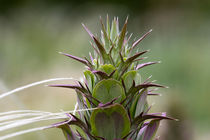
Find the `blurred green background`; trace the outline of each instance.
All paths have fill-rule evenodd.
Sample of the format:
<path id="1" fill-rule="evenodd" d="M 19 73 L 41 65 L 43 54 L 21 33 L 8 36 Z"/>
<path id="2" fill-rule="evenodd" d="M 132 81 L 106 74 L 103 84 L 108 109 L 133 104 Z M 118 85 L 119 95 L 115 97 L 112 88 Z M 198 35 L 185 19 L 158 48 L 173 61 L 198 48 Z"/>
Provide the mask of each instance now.
<path id="1" fill-rule="evenodd" d="M 139 45 L 140 50 L 151 49 L 147 61 L 152 61 L 161 60 L 162 64 L 151 66 L 140 71 L 144 78 L 150 75 L 160 83 L 168 86 L 171 88 L 162 90 L 161 89 L 162 97 L 151 97 L 149 102 L 154 103 L 153 111 L 167 111 L 168 115 L 179 119 L 179 122 L 163 122 L 159 134 L 163 140 L 202 140 L 210 138 L 210 100 L 210 73 L 210 10 L 210 1 L 206 0 L 142 0 L 74 0 L 0 0 L 0 94 L 23 85 L 44 79 L 60 77 L 72 77 L 76 79 L 80 79 L 84 67 L 74 61 L 62 56 L 58 54 L 59 51 L 69 53 L 78 56 L 87 56 L 91 48 L 89 42 L 90 38 L 80 24 L 85 23 L 93 33 L 100 34 L 99 15 L 105 20 L 107 14 L 112 18 L 118 15 L 121 25 L 129 14 L 128 33 L 134 33 L 133 38 L 139 37 L 152 28 L 153 32 Z M 0 112 L 17 109 L 32 109 L 57 112 L 61 109 L 66 110 L 73 110 L 75 102 L 75 93 L 71 90 L 50 88 L 42 86 L 37 86 L 24 91 L 15 95 L 0 100 Z M 51 129 L 12 138 L 16 140 L 30 139 L 33 140 L 41 140 L 62 139 L 64 138 L 60 130 L 55 129 Z M 64 81 L 64 83 L 72 83 L 72 81 Z M 6 133 L 0 133 L 1 136 Z"/>

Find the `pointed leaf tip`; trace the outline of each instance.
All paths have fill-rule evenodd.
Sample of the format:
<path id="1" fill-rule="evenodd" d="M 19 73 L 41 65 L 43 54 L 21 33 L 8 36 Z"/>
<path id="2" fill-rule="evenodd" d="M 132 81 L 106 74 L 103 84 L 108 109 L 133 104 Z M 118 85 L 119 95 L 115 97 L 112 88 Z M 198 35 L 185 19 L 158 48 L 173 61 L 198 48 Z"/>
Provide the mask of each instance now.
<path id="1" fill-rule="evenodd" d="M 126 19 L 126 23 L 127 21 L 128 23 L 129 15 L 127 15 Z"/>
<path id="2" fill-rule="evenodd" d="M 121 50 L 123 46 L 123 43 L 125 39 L 127 28 L 127 23 L 128 19 L 127 17 L 123 27 L 119 37 L 118 46 L 119 50 Z"/>
<path id="3" fill-rule="evenodd" d="M 151 29 L 141 37 L 135 42 L 132 44 L 132 49 L 134 49 L 146 36 L 152 32 L 152 29 Z"/>
<path id="4" fill-rule="evenodd" d="M 66 53 L 60 52 L 57 53 L 64 55 Z"/>
<path id="5" fill-rule="evenodd" d="M 90 30 L 82 23 L 82 25 L 86 31 L 90 36 L 93 40 L 93 38 L 94 36 Z"/>
<path id="6" fill-rule="evenodd" d="M 89 67 L 90 67 L 90 66 L 87 60 L 74 56 L 69 54 L 60 52 L 60 54 L 64 55 L 78 61 L 84 64 Z"/>
<path id="7" fill-rule="evenodd" d="M 136 54 L 130 57 L 125 61 L 127 62 L 132 62 L 133 61 L 140 56 L 148 52 L 150 50 L 146 50 L 146 51 L 139 52 Z"/>
<path id="8" fill-rule="evenodd" d="M 137 65 L 136 70 L 138 70 L 144 67 L 151 65 L 161 63 L 159 61 L 157 62 L 149 62 Z"/>

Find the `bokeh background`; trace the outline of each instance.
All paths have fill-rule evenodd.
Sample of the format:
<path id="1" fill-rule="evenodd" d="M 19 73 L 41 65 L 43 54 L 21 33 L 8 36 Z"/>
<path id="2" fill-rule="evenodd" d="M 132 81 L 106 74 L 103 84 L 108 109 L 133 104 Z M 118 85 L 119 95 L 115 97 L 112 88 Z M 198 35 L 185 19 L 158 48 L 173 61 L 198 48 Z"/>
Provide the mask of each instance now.
<path id="1" fill-rule="evenodd" d="M 23 85 L 44 79 L 62 77 L 72 77 L 80 80 L 84 67 L 76 62 L 58 54 L 59 51 L 70 53 L 77 56 L 87 56 L 91 48 L 89 42 L 90 38 L 80 24 L 85 23 L 93 33 L 100 34 L 99 15 L 105 20 L 107 14 L 112 18 L 118 15 L 121 25 L 129 14 L 128 33 L 134 33 L 133 37 L 139 37 L 150 29 L 154 30 L 139 46 L 140 49 L 151 49 L 147 61 L 162 60 L 161 64 L 148 67 L 140 71 L 144 78 L 150 75 L 160 83 L 169 86 L 169 89 L 160 90 L 162 97 L 149 97 L 150 103 L 155 103 L 152 111 L 167 111 L 168 115 L 181 120 L 177 122 L 164 121 L 160 128 L 159 134 L 161 140 L 205 140 L 210 139 L 210 85 L 210 26 L 210 0 L 205 0 L 122 0 L 16 0 L 0 0 L 0 94 Z M 72 90 L 51 88 L 41 85 L 26 90 L 0 100 L 0 112 L 18 109 L 31 109 L 55 112 L 62 110 L 73 110 L 76 97 Z M 40 132 L 36 132 L 13 138 L 15 140 L 45 140 L 64 139 L 62 132 L 57 129 L 51 129 Z M 54 83 L 71 83 L 74 81 L 59 81 Z M 38 126 L 43 124 L 34 124 L 27 128 Z M 19 130 L 19 129 L 8 131 L 9 132 Z M 0 134 L 4 136 L 5 132 Z"/>

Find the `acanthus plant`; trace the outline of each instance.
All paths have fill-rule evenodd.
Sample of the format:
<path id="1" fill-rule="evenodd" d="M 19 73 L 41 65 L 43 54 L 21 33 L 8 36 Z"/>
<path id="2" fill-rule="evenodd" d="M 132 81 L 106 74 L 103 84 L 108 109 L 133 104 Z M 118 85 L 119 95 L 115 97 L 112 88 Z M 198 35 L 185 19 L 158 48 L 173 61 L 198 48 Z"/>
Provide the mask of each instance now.
<path id="1" fill-rule="evenodd" d="M 158 62 L 154 62 L 140 63 L 145 57 L 140 57 L 149 51 L 135 51 L 137 46 L 152 30 L 148 32 L 132 44 L 129 42 L 131 35 L 127 37 L 127 18 L 120 32 L 119 27 L 118 19 L 114 18 L 111 25 L 107 16 L 106 28 L 101 19 L 102 30 L 101 31 L 101 38 L 94 36 L 84 24 L 83 26 L 90 36 L 92 40 L 91 44 L 94 50 L 94 54 L 90 54 L 90 58 L 80 58 L 69 54 L 63 53 L 62 54 L 79 62 L 85 65 L 86 69 L 84 72 L 84 81 L 77 81 L 76 85 L 68 84 L 63 84 L 49 85 L 52 87 L 60 87 L 74 89 L 77 95 L 77 104 L 74 113 L 70 113 L 68 112 L 64 114 L 66 116 L 56 116 L 55 119 L 64 118 L 67 120 L 52 125 L 49 127 L 54 127 L 61 128 L 65 136 L 66 140 L 151 140 L 155 138 L 155 134 L 158 128 L 160 121 L 164 119 L 173 120 L 175 119 L 166 116 L 166 113 L 149 113 L 151 107 L 147 101 L 147 97 L 151 95 L 156 95 L 151 88 L 152 87 L 164 88 L 165 86 L 160 85 L 149 81 L 151 81 L 150 77 L 143 82 L 139 73 L 140 69 L 150 65 L 160 63 Z"/>
<path id="2" fill-rule="evenodd" d="M 134 52 L 135 47 L 153 30 L 148 32 L 139 39 L 130 45 L 129 42 L 131 36 L 127 38 L 127 18 L 124 24 L 121 31 L 119 31 L 119 26 L 118 19 L 114 18 L 110 27 L 109 19 L 107 18 L 106 29 L 101 19 L 102 30 L 100 39 L 93 35 L 85 25 L 83 26 L 93 40 L 92 46 L 94 49 L 94 56 L 90 55 L 90 59 L 86 58 L 80 58 L 69 54 L 63 53 L 64 55 L 84 64 L 87 68 L 84 72 L 84 83 L 78 81 L 76 85 L 65 84 L 59 85 L 50 85 L 54 87 L 61 87 L 75 89 L 77 96 L 78 109 L 98 108 L 95 110 L 88 110 L 85 112 L 79 112 L 75 115 L 71 114 L 69 115 L 73 118 L 64 125 L 63 122 L 54 126 L 61 128 L 65 135 L 67 140 L 77 140 L 81 139 L 88 140 L 122 140 L 126 139 L 131 140 L 150 140 L 154 138 L 155 133 L 159 126 L 160 120 L 165 119 L 173 120 L 173 118 L 167 117 L 165 113 L 149 113 L 150 107 L 147 102 L 147 96 L 153 95 L 152 90 L 149 90 L 150 87 L 166 87 L 152 82 L 151 83 L 149 78 L 142 82 L 138 70 L 142 68 L 160 62 L 154 62 L 140 63 L 144 57 L 138 58 L 149 51 Z"/>

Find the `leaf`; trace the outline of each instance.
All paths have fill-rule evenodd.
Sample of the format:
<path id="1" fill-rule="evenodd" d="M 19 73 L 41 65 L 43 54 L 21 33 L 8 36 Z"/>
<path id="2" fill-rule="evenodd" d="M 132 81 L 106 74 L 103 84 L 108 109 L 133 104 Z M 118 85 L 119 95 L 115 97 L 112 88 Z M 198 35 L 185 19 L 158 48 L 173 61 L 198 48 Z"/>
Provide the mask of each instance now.
<path id="1" fill-rule="evenodd" d="M 94 139 L 95 140 L 95 137 L 93 136 L 92 135 L 88 129 L 87 123 L 86 125 L 84 122 L 74 115 L 70 113 L 70 114 L 72 117 L 71 121 L 67 124 L 71 125 L 75 125 L 79 127 L 83 132 L 84 130 L 84 132 L 90 139 Z"/>
<path id="2" fill-rule="evenodd" d="M 93 73 L 92 75 L 92 72 L 88 70 L 87 69 L 84 73 L 85 77 L 86 78 L 88 87 L 92 93 L 92 91 L 95 83 L 95 77 Z"/>
<path id="3" fill-rule="evenodd" d="M 150 50 L 146 50 L 146 51 L 136 53 L 136 54 L 130 57 L 126 60 L 126 63 L 131 63 L 137 58 L 145 53 L 149 51 Z"/>
<path id="4" fill-rule="evenodd" d="M 130 88 L 128 93 L 130 94 L 134 94 L 138 91 L 142 89 L 145 89 L 151 87 L 155 87 L 168 88 L 165 86 L 161 85 L 149 82 L 150 83 L 146 83 L 140 84 L 135 86 L 135 85 L 131 88 Z"/>
<path id="5" fill-rule="evenodd" d="M 137 94 L 137 95 L 133 97 L 133 101 L 129 104 L 131 104 L 130 109 L 129 107 L 131 119 L 134 119 L 136 110 L 136 106 L 139 98 L 140 98 L 140 94 Z"/>
<path id="6" fill-rule="evenodd" d="M 119 36 L 118 47 L 118 48 L 120 51 L 121 52 L 123 45 L 124 40 L 127 28 L 127 24 L 128 18 L 127 16 L 125 23 Z"/>
<path id="7" fill-rule="evenodd" d="M 74 133 L 73 131 L 72 133 L 72 131 L 68 124 L 64 124 L 66 125 L 62 125 L 58 127 L 61 128 L 63 132 L 66 139 L 67 140 L 79 140 L 79 139 Z"/>
<path id="8" fill-rule="evenodd" d="M 110 36 L 110 27 L 109 16 L 107 14 L 106 27 L 108 36 Z"/>
<path id="9" fill-rule="evenodd" d="M 60 54 L 62 54 L 73 59 L 82 63 L 88 66 L 89 67 L 91 67 L 87 60 L 74 56 L 69 54 L 60 52 Z"/>
<path id="10" fill-rule="evenodd" d="M 110 44 L 108 36 L 104 25 L 101 17 L 100 16 L 100 20 L 102 28 L 103 35 L 104 37 L 105 45 L 104 45 L 107 52 L 109 49 L 109 44 Z"/>
<path id="11" fill-rule="evenodd" d="M 134 128 L 144 121 L 150 119 L 158 119 L 162 120 L 163 119 L 172 120 L 176 120 L 176 119 L 169 117 L 166 116 L 165 113 L 161 113 L 160 115 L 156 114 L 149 114 L 143 115 L 143 113 L 140 114 L 140 115 L 136 117 L 132 123 L 132 125 Z"/>
<path id="12" fill-rule="evenodd" d="M 87 27 L 83 24 L 82 25 L 86 31 L 90 36 L 93 40 L 93 38 L 94 36 Z"/>
<path id="13" fill-rule="evenodd" d="M 140 132 L 136 131 L 138 132 L 137 136 L 136 140 L 143 140 L 143 135 L 145 132 L 147 127 L 147 123 L 142 124 L 145 126 L 141 127 L 142 128 L 138 131 Z"/>
<path id="14" fill-rule="evenodd" d="M 135 110 L 136 110 L 135 115 L 135 117 L 139 115 L 144 111 L 146 102 L 147 94 L 147 90 L 145 90 L 141 95 L 138 100 Z"/>
<path id="15" fill-rule="evenodd" d="M 93 36 L 93 39 L 96 45 L 97 46 L 100 53 L 101 54 L 104 61 L 104 63 L 108 63 L 110 60 L 109 56 L 106 51 L 103 45 Z"/>
<path id="16" fill-rule="evenodd" d="M 154 87 L 167 88 L 168 88 L 168 87 L 161 85 L 153 83 L 149 83 L 151 82 L 147 83 L 144 83 L 136 86 L 136 88 L 141 88 L 139 89 L 143 88 Z"/>
<path id="17" fill-rule="evenodd" d="M 131 87 L 132 87 L 133 83 L 134 80 L 136 84 L 140 84 L 141 78 L 140 73 L 139 75 L 137 71 L 128 71 L 130 72 L 126 72 L 122 77 L 123 80 L 125 85 L 126 90 L 126 94 Z"/>
<path id="18" fill-rule="evenodd" d="M 107 140 L 121 139 L 129 133 L 130 129 L 130 123 L 129 118 L 126 111 L 122 105 L 118 104 L 115 104 L 105 108 L 100 108 L 98 109 L 93 111 L 90 120 L 91 124 L 92 132 L 94 135 L 102 137 Z"/>
<path id="19" fill-rule="evenodd" d="M 131 50 L 132 50 L 145 38 L 148 34 L 152 32 L 152 29 L 149 30 L 149 31 L 140 38 L 135 42 L 132 44 Z"/>
<path id="20" fill-rule="evenodd" d="M 125 99 L 125 95 L 124 90 L 120 82 L 117 81 L 113 79 L 107 79 L 106 81 L 106 79 L 101 81 L 97 84 L 96 85 L 93 90 L 93 97 L 100 101 L 100 102 L 104 104 L 111 101 L 115 98 L 117 98 L 115 102 L 119 103 L 121 101 L 124 99 Z"/>
<path id="21" fill-rule="evenodd" d="M 159 62 L 149 62 L 145 63 L 137 65 L 136 70 L 138 70 L 146 66 L 148 66 L 154 64 L 161 63 Z"/>
<path id="22" fill-rule="evenodd" d="M 160 119 L 156 119 L 151 121 L 150 121 L 148 125 L 146 127 L 143 134 L 142 135 L 143 139 L 141 140 L 153 140 L 154 137 L 156 133 L 160 123 Z"/>
<path id="23" fill-rule="evenodd" d="M 117 76 L 116 70 L 114 70 L 108 75 L 106 72 L 103 71 L 96 71 L 96 70 L 92 71 L 95 74 L 99 75 L 101 77 L 101 79 L 108 79 L 108 78 L 111 78 L 113 76 L 115 80 Z M 113 75 L 114 75 L 114 76 Z"/>
<path id="24" fill-rule="evenodd" d="M 89 30 L 84 24 L 82 24 L 85 29 L 93 40 L 98 48 L 99 51 L 102 56 L 102 57 L 104 61 L 105 62 L 109 62 L 109 56 L 106 52 L 105 48 L 104 47 L 96 38 Z M 93 47 L 96 51 L 97 53 L 97 51 L 94 46 L 95 45 L 92 45 Z"/>
<path id="25" fill-rule="evenodd" d="M 106 65 L 102 65 L 99 67 L 99 71 L 100 70 L 104 72 L 108 75 L 109 75 L 115 70 L 117 69 L 112 65 L 110 64 L 104 64 Z"/>
<path id="26" fill-rule="evenodd" d="M 118 35 L 119 30 L 118 32 L 119 29 L 118 28 L 118 23 L 115 17 L 113 21 L 112 20 L 112 25 L 110 33 L 110 37 L 113 42 Z"/>
<path id="27" fill-rule="evenodd" d="M 120 66 L 118 67 L 120 68 L 118 68 L 121 73 L 121 75 L 126 71 L 133 62 L 134 60 L 135 62 L 135 59 L 147 52 L 149 51 L 147 49 L 146 51 L 140 52 L 139 52 L 136 54 L 128 58 L 127 58 L 125 62 L 121 62 Z"/>
<path id="28" fill-rule="evenodd" d="M 76 89 L 84 93 L 87 93 L 87 90 L 85 88 L 78 85 L 66 84 L 57 84 L 53 85 L 48 85 L 51 87 L 58 87 L 67 88 Z"/>
<path id="29" fill-rule="evenodd" d="M 102 71 L 97 71 L 95 70 L 91 72 L 93 72 L 93 73 L 98 75 L 102 78 L 100 79 L 108 79 L 110 77 L 107 75 L 108 74 Z"/>

